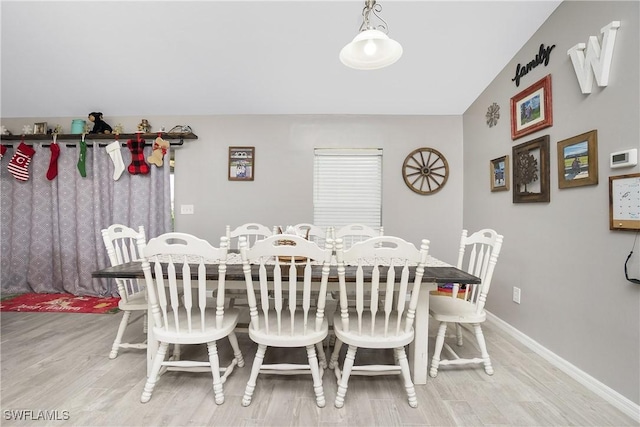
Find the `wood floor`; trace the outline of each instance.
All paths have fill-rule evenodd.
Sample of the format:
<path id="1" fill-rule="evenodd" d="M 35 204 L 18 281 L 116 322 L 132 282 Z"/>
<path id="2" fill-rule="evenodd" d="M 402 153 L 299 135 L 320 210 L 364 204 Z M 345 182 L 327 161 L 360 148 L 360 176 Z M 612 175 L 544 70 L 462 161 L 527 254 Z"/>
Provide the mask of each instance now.
<path id="1" fill-rule="evenodd" d="M 145 359 L 141 350 L 122 350 L 117 359 L 109 360 L 108 354 L 122 314 L 108 315 L 36 313 L 1 313 L 1 425 L 7 426 L 288 426 L 634 426 L 635 422 L 516 341 L 487 325 L 484 330 L 495 371 L 494 376 L 487 376 L 482 369 L 442 369 L 436 379 L 429 378 L 427 385 L 416 386 L 419 405 L 417 409 L 409 408 L 399 376 L 353 377 L 350 383 L 344 408 L 338 410 L 332 405 L 337 388 L 333 373 L 326 370 L 323 383 L 328 406 L 316 408 L 311 376 L 260 376 L 251 406 L 241 407 L 241 399 L 256 349 L 245 334 L 238 334 L 247 365 L 233 372 L 224 387 L 226 402 L 219 407 L 214 403 L 211 376 L 205 373 L 168 372 L 160 378 L 150 402 L 143 404 L 139 401 L 145 380 Z M 266 362 L 275 356 L 301 361 L 307 357 L 303 349 L 287 355 L 280 349 L 267 354 Z M 129 327 L 126 335 L 133 339 L 142 334 L 141 319 Z M 204 346 L 184 348 L 183 354 L 205 357 Z M 228 342 L 220 342 L 219 349 L 224 362 L 231 359 Z M 35 418 L 46 415 L 39 410 L 60 420 L 14 420 L 19 415 Z M 381 356 L 363 352 L 358 357 L 392 360 L 391 352 Z"/>

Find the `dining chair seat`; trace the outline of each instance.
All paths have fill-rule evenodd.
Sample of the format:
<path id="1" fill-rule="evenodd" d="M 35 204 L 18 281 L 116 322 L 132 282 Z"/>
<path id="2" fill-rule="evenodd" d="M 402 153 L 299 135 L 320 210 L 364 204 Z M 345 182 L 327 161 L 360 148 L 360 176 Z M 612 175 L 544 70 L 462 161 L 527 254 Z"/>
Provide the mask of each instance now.
<path id="1" fill-rule="evenodd" d="M 328 331 L 327 318 L 324 319 L 320 328 L 316 329 L 315 324 L 315 313 L 310 314 L 306 323 L 304 320 L 303 313 L 295 313 L 294 318 L 292 323 L 290 313 L 286 312 L 282 313 L 280 323 L 278 320 L 275 311 L 271 310 L 268 315 L 268 323 L 265 322 L 261 323 L 259 328 L 249 328 L 249 337 L 256 342 L 262 343 L 268 346 L 279 347 L 300 347 L 318 343 L 326 338 Z M 278 328 L 278 323 L 282 326 L 279 334 L 274 333 Z"/>
<path id="2" fill-rule="evenodd" d="M 122 311 L 146 311 L 148 308 L 147 296 L 145 291 L 130 295 L 127 300 L 121 298 L 118 304 L 118 308 Z"/>
<path id="3" fill-rule="evenodd" d="M 362 347 L 377 349 L 393 348 L 408 345 L 414 340 L 414 329 L 406 330 L 400 329 L 397 334 L 384 333 L 388 329 L 386 325 L 398 325 L 398 312 L 391 314 L 386 324 L 385 319 L 385 313 L 379 312 L 374 316 L 369 313 L 363 313 L 362 318 L 362 325 L 361 329 L 363 333 L 357 332 L 360 327 L 347 330 L 344 329 L 342 321 L 341 313 L 335 313 L 333 321 L 336 338 L 343 342 L 353 342 L 357 341 L 362 343 Z M 354 309 L 349 309 L 348 314 L 349 318 L 357 319 L 357 311 Z"/>
<path id="4" fill-rule="evenodd" d="M 437 316 L 440 321 L 457 323 L 462 319 L 467 323 L 484 322 L 486 319 L 486 312 L 484 309 L 477 313 L 477 306 L 472 302 L 463 299 L 442 295 L 431 295 L 429 300 L 430 308 Z"/>
<path id="5" fill-rule="evenodd" d="M 201 313 L 195 312 L 191 315 L 191 325 L 198 325 L 198 329 L 185 336 L 184 331 L 176 329 L 175 324 L 168 323 L 166 328 L 162 328 L 154 327 L 154 334 L 159 341 L 164 341 L 171 342 L 175 344 L 198 344 L 202 343 L 204 338 L 208 340 L 216 340 L 221 339 L 229 335 L 235 328 L 242 310 L 235 308 L 226 308 L 224 312 L 224 317 L 221 325 L 216 326 L 216 307 L 205 309 L 204 317 L 205 321 L 204 328 L 200 328 L 202 319 Z M 180 312 L 177 317 L 177 322 L 181 325 L 187 325 L 189 320 L 186 313 Z"/>

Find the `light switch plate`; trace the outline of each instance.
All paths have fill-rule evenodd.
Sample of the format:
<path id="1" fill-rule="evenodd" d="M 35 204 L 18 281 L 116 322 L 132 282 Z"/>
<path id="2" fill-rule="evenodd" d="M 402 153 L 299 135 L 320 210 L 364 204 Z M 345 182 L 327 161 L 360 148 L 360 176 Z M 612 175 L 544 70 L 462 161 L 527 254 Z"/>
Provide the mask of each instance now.
<path id="1" fill-rule="evenodd" d="M 181 208 L 180 213 L 184 215 L 190 215 L 194 214 L 194 205 L 181 205 Z"/>

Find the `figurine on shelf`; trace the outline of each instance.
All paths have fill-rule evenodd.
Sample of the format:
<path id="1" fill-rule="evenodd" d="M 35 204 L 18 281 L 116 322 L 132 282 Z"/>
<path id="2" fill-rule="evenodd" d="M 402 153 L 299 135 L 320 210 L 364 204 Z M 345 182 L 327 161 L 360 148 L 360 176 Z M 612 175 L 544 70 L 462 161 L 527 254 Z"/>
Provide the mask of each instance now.
<path id="1" fill-rule="evenodd" d="M 93 129 L 89 133 L 111 134 L 112 130 L 111 126 L 104 121 L 102 113 L 98 112 L 91 112 L 88 116 L 89 121 L 94 123 Z"/>
<path id="2" fill-rule="evenodd" d="M 123 131 L 123 125 L 121 123 L 117 123 L 119 124 L 116 124 L 113 130 L 113 133 L 118 135 L 122 133 Z"/>
<path id="3" fill-rule="evenodd" d="M 0 128 L 0 134 L 5 135 L 11 135 L 11 133 L 3 124 Z"/>
<path id="4" fill-rule="evenodd" d="M 62 126 L 60 124 L 56 124 L 53 130 L 53 133 L 56 134 L 62 134 Z"/>
<path id="5" fill-rule="evenodd" d="M 142 119 L 141 122 L 137 127 L 139 132 L 148 133 L 150 133 L 151 129 L 151 125 L 149 123 L 147 119 Z"/>
<path id="6" fill-rule="evenodd" d="M 24 125 L 22 129 L 22 134 L 24 135 L 33 134 L 33 126 L 29 125 Z"/>

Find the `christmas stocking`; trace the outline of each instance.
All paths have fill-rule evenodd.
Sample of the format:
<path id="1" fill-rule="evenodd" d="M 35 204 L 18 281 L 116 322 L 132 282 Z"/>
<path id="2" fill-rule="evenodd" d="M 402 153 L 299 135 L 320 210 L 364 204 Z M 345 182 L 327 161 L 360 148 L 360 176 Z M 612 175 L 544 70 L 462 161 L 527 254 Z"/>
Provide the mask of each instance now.
<path id="1" fill-rule="evenodd" d="M 79 159 L 77 165 L 79 172 L 82 177 L 86 177 L 86 156 L 87 146 L 85 141 L 81 139 L 80 144 L 80 152 Z"/>
<path id="2" fill-rule="evenodd" d="M 8 168 L 9 172 L 17 179 L 21 181 L 27 181 L 29 177 L 29 173 L 28 168 L 33 155 L 35 154 L 35 150 L 31 147 L 21 142 L 16 151 L 14 155 L 11 159 L 9 163 Z"/>
<path id="3" fill-rule="evenodd" d="M 148 174 L 150 170 L 149 165 L 145 161 L 143 150 L 145 143 L 144 139 L 137 140 L 133 140 L 129 139 L 127 143 L 129 150 L 131 151 L 132 161 L 128 168 L 129 173 L 133 175 L 138 174 Z"/>
<path id="4" fill-rule="evenodd" d="M 147 157 L 147 161 L 152 164 L 154 164 L 158 167 L 161 167 L 163 164 L 163 157 L 165 156 L 170 145 L 170 143 L 164 140 L 160 137 L 157 137 L 153 145 L 152 152 L 151 156 Z"/>
<path id="5" fill-rule="evenodd" d="M 60 150 L 58 143 L 51 143 L 50 148 L 51 153 L 50 164 L 46 176 L 48 180 L 52 180 L 56 177 L 58 173 L 57 162 L 59 156 Z"/>
<path id="6" fill-rule="evenodd" d="M 110 157 L 114 165 L 114 170 L 113 179 L 118 180 L 124 171 L 125 167 L 122 156 L 120 148 L 120 141 L 114 141 L 106 146 L 106 150 Z"/>
<path id="7" fill-rule="evenodd" d="M 0 144 L 0 160 L 3 157 L 6 151 L 6 146 Z"/>

